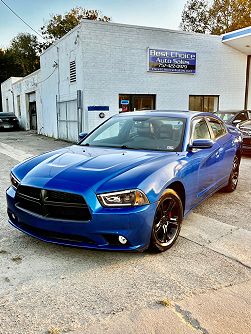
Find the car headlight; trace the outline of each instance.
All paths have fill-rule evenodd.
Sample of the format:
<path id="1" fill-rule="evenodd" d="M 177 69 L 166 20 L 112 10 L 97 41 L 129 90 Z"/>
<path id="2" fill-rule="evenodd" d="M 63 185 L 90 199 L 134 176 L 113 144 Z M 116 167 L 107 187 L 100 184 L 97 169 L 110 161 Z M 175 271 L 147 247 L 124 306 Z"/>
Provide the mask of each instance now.
<path id="1" fill-rule="evenodd" d="M 108 193 L 97 195 L 98 199 L 103 207 L 112 207 L 133 206 L 140 206 L 149 204 L 149 201 L 147 197 L 141 190 L 136 189 L 134 190 L 128 190 L 109 193 Z"/>
<path id="2" fill-rule="evenodd" d="M 17 188 L 20 183 L 20 182 L 11 172 L 10 177 L 11 183 L 13 188 L 16 189 L 17 189 Z"/>

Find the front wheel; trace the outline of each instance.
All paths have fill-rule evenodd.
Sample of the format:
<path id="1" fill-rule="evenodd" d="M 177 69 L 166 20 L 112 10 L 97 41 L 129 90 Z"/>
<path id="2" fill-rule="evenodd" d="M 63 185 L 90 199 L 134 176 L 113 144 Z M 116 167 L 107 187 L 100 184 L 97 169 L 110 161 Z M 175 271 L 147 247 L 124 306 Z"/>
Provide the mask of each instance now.
<path id="1" fill-rule="evenodd" d="M 153 223 L 151 239 L 149 249 L 155 251 L 159 252 L 163 252 L 172 247 L 179 235 L 183 218 L 183 208 L 181 199 L 175 191 L 171 189 L 167 189 L 161 197 L 158 204 L 155 215 Z"/>
<path id="2" fill-rule="evenodd" d="M 229 192 L 233 192 L 236 188 L 238 183 L 239 170 L 240 160 L 237 156 L 235 156 L 233 162 L 232 168 L 228 182 L 227 186 L 223 188 L 223 191 Z"/>

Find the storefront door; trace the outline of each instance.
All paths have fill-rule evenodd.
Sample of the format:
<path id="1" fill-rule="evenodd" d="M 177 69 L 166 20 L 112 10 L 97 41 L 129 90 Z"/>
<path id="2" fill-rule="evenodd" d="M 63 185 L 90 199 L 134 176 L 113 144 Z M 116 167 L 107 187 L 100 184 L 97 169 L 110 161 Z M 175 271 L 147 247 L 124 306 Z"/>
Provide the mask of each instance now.
<path id="1" fill-rule="evenodd" d="M 142 94 L 141 95 L 137 94 L 120 94 L 119 97 L 119 108 L 120 112 L 132 111 L 149 110 L 154 110 L 155 108 L 156 95 L 152 95 Z"/>

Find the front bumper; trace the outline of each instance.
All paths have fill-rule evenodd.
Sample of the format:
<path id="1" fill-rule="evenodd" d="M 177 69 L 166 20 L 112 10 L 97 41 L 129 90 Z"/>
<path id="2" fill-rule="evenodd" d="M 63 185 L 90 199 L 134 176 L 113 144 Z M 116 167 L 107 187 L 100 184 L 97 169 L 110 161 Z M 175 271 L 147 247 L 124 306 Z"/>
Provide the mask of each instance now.
<path id="1" fill-rule="evenodd" d="M 14 123 L 6 122 L 1 122 L 0 125 L 0 129 L 2 130 L 6 130 L 17 129 L 19 127 L 18 123 L 14 122 L 16 123 L 12 122 Z"/>
<path id="2" fill-rule="evenodd" d="M 142 251 L 148 247 L 150 241 L 152 226 L 156 208 L 156 203 L 140 207 L 110 208 L 98 208 L 91 211 L 92 217 L 90 221 L 75 221 L 52 219 L 48 219 L 16 207 L 15 202 L 15 191 L 11 186 L 6 192 L 9 223 L 21 231 L 38 239 L 48 242 L 69 246 L 81 247 L 91 249 L 137 251 Z M 123 246 L 118 240 L 119 234 L 129 241 Z"/>

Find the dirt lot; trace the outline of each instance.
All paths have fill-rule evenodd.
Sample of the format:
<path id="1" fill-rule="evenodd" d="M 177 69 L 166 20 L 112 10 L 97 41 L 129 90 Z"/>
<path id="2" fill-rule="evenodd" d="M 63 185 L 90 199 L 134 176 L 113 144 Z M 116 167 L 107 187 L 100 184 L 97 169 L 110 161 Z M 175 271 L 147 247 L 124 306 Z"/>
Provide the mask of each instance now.
<path id="1" fill-rule="evenodd" d="M 228 334 L 232 333 L 251 334 L 251 157 L 244 157 L 241 164 L 240 181 L 236 192 L 229 194 L 217 193 L 188 216 L 184 222 L 182 230 L 182 236 L 172 249 L 162 254 L 155 255 L 147 253 L 129 253 L 90 251 L 59 246 L 44 243 L 27 236 L 12 228 L 7 222 L 5 190 L 9 185 L 9 171 L 11 167 L 27 157 L 69 144 L 40 136 L 30 132 L 0 132 L 0 161 L 1 165 L 0 182 L 0 334 L 67 333 L 72 334 L 93 333 L 155 333 L 186 334 L 193 333 Z"/>

